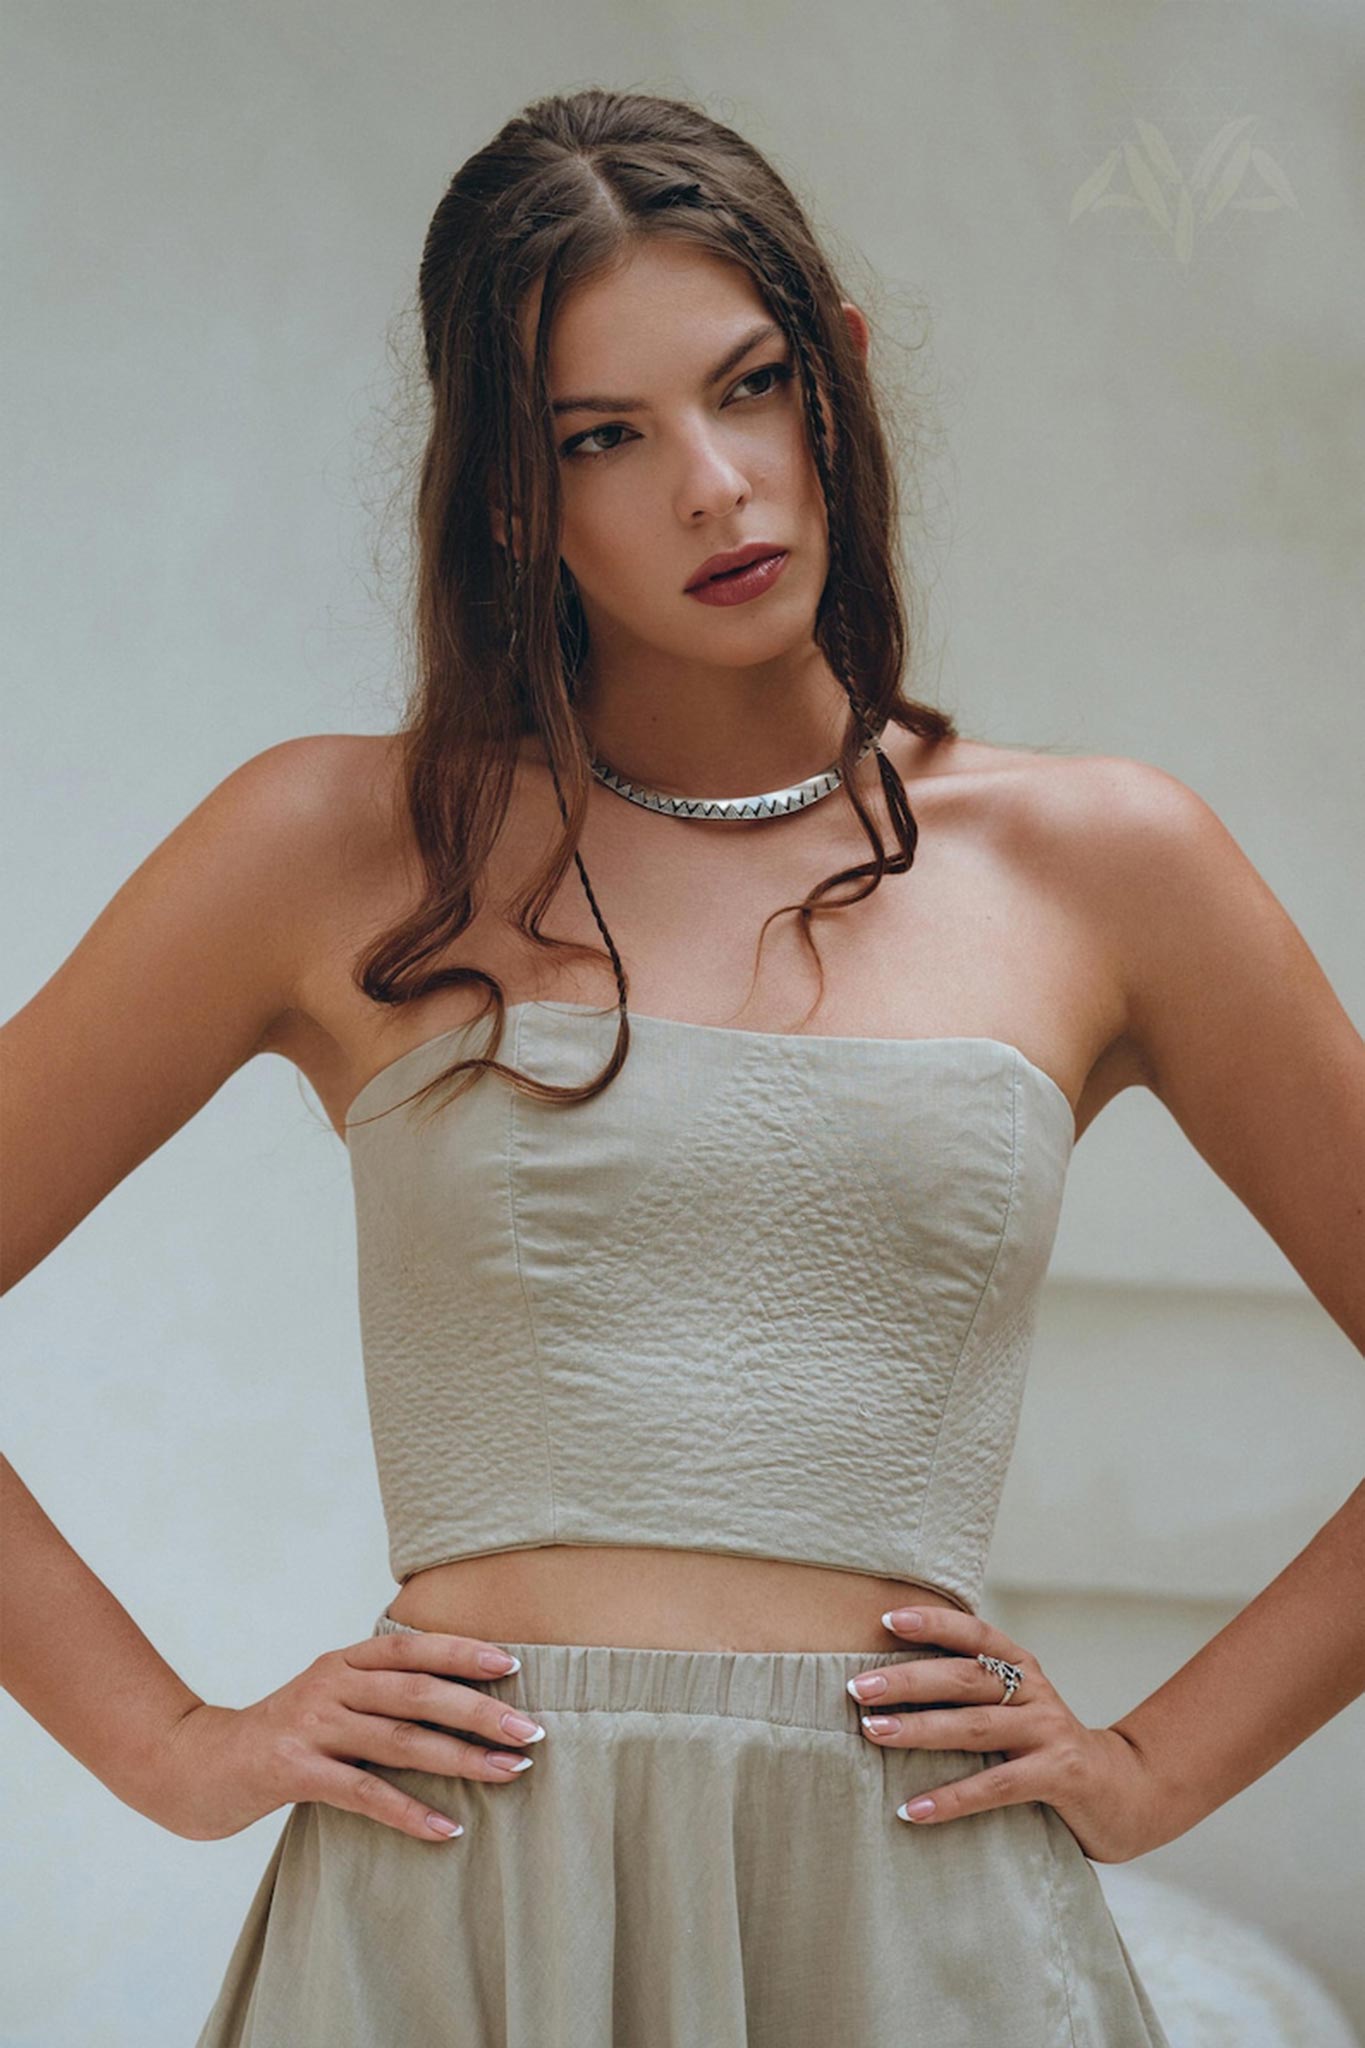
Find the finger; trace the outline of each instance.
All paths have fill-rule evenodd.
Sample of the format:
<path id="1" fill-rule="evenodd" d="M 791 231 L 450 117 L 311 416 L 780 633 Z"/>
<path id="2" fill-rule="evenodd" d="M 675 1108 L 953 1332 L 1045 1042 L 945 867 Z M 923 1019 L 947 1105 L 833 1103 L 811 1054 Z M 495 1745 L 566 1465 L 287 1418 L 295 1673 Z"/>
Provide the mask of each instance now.
<path id="1" fill-rule="evenodd" d="M 1037 1669 L 1031 1654 L 983 1618 L 953 1608 L 927 1607 L 920 1609 L 908 1607 L 888 1611 L 879 1618 L 892 1633 L 974 1659 L 981 1653 L 1020 1665 L 1027 1673 Z M 848 1681 L 847 1689 L 854 1698 L 887 1697 L 885 1689 L 868 1688 L 868 1681 L 881 1677 L 900 1680 L 915 1665 L 884 1667 L 877 1671 L 857 1674 Z"/>
<path id="2" fill-rule="evenodd" d="M 1039 1736 L 1025 1709 L 1012 1704 L 1009 1708 L 985 1706 L 917 1711 L 901 1714 L 876 1713 L 859 1717 L 865 1735 L 880 1746 L 981 1752 L 993 1750 L 1016 1753 L 1034 1747 Z"/>
<path id="3" fill-rule="evenodd" d="M 896 1809 L 897 1817 L 921 1825 L 956 1819 L 968 1814 L 1038 1800 L 1038 1793 L 1031 1773 L 1017 1762 L 984 1768 L 973 1776 L 934 1789 L 932 1793 L 917 1796 Z"/>
<path id="4" fill-rule="evenodd" d="M 305 1797 L 348 1811 L 359 1813 L 399 1832 L 428 1843 L 464 1834 L 464 1825 L 414 1799 L 373 1772 L 334 1759 L 316 1758 Z"/>
<path id="5" fill-rule="evenodd" d="M 417 1721 L 345 1710 L 328 1738 L 346 1759 L 377 1763 L 383 1767 L 503 1783 L 525 1772 L 536 1760 L 530 1756 L 498 1750 L 423 1726 Z"/>
<path id="6" fill-rule="evenodd" d="M 953 1655 L 940 1658 L 917 1659 L 908 1664 L 885 1666 L 848 1681 L 847 1688 L 851 1696 L 863 1702 L 876 1701 L 879 1705 L 907 1701 L 940 1701 L 950 1704 L 960 1701 L 988 1700 L 1000 1703 L 1001 1680 L 968 1655 Z"/>
<path id="7" fill-rule="evenodd" d="M 961 1650 L 973 1656 L 981 1652 L 1014 1662 L 1023 1662 L 1029 1654 L 1001 1630 L 981 1617 L 953 1608 L 931 1606 L 919 1609 L 908 1606 L 889 1611 L 880 1617 L 883 1625 L 893 1633 L 911 1640 L 935 1643 Z M 921 1616 L 918 1625 L 911 1624 L 909 1617 L 915 1614 Z"/>
<path id="8" fill-rule="evenodd" d="M 412 1723 L 435 1723 L 439 1729 L 454 1728 L 468 1731 L 491 1743 L 513 1742 L 524 1745 L 543 1740 L 545 1731 L 540 1723 L 496 1696 L 422 1670 L 406 1671 L 350 1671 L 346 1675 L 337 1697 L 345 1707 L 364 1714 L 389 1717 Z"/>
<path id="9" fill-rule="evenodd" d="M 480 1639 L 445 1633 L 418 1631 L 411 1633 L 383 1633 L 355 1643 L 338 1654 L 356 1668 L 428 1669 L 463 1677 L 480 1678 L 506 1676 L 521 1668 L 519 1660 L 496 1644 Z"/>

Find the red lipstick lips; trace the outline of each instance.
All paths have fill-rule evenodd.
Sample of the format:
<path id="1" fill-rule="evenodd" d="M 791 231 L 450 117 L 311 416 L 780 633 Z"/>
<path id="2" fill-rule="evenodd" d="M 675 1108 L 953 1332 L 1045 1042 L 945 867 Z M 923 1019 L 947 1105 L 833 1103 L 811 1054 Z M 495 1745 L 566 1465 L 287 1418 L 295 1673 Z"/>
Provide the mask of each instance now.
<path id="1" fill-rule="evenodd" d="M 729 552 L 713 555 L 704 562 L 685 587 L 688 592 L 714 576 L 735 570 L 766 557 L 784 552 L 777 543 L 755 542 Z"/>
<path id="2" fill-rule="evenodd" d="M 686 588 L 686 593 L 708 604 L 731 604 L 744 602 L 770 587 L 785 567 L 787 552 L 772 543 L 753 543 L 725 554 L 714 555 L 702 565 Z"/>

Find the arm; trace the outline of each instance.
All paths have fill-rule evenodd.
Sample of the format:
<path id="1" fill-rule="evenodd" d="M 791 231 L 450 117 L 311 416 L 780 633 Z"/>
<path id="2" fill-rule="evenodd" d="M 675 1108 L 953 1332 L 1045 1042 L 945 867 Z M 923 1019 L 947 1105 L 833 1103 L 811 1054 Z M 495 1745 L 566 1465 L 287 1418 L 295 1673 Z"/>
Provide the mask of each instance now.
<path id="1" fill-rule="evenodd" d="M 124 1803 L 156 1821 L 161 1817 L 157 1799 L 158 1758 L 180 1718 L 204 1702 L 172 1670 L 108 1588 L 70 1546 L 6 1459 L 0 1461 L 0 1683 L 59 1743 Z"/>
<path id="2" fill-rule="evenodd" d="M 1211 809 L 1177 780 L 1139 762 L 1098 762 L 1097 798 L 1086 832 L 1096 915 L 1120 938 L 1128 1008 L 1127 1036 L 1137 1050 L 1147 1081 L 1201 1155 L 1274 1238 L 1323 1307 L 1365 1356 L 1365 1046 L 1299 931 Z M 1111 1726 L 1139 1752 L 1160 1789 L 1160 1831 L 1146 1848 L 1177 1838 L 1271 1768 L 1365 1690 L 1365 1484 L 1262 1592 L 1155 1693 Z"/>
<path id="3" fill-rule="evenodd" d="M 318 871 L 318 835 L 338 807 L 332 740 L 289 741 L 251 759 L 221 783 L 127 880 L 58 971 L 0 1031 L 0 1293 L 16 1285 L 131 1171 L 179 1129 L 268 1038 L 293 1001 L 304 920 L 284 887 L 288 878 Z M 156 1758 L 168 1734 L 199 1698 L 167 1665 L 107 1587 L 68 1544 L 10 1465 L 0 1460 L 0 1684 L 123 1802 L 156 1819 Z"/>
<path id="4" fill-rule="evenodd" d="M 1365 1691 L 1365 1491 L 1362 1484 L 1287 1567 L 1192 1659 L 1137 1707 L 1110 1726 L 1140 1752 L 1161 1788 L 1159 1832 L 1143 1846 L 1147 1851 L 1177 1838 L 1255 1781 Z"/>

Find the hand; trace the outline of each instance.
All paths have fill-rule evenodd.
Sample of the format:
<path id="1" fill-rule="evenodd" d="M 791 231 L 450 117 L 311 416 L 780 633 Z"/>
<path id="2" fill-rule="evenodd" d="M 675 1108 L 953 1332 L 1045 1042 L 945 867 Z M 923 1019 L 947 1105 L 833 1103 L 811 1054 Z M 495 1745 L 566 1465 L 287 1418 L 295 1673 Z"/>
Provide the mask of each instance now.
<path id="1" fill-rule="evenodd" d="M 167 1743 L 158 1780 L 157 1820 L 187 1840 L 218 1840 L 234 1834 L 285 1803 L 315 1801 L 358 1813 L 429 1843 L 464 1831 L 359 1762 L 505 1784 L 535 1760 L 427 1728 L 428 1721 L 468 1730 L 490 1743 L 539 1741 L 545 1732 L 494 1695 L 451 1682 L 454 1675 L 489 1681 L 503 1674 L 481 1668 L 481 1656 L 508 1657 L 493 1644 L 453 1634 L 379 1633 L 343 1649 L 326 1652 L 278 1690 L 241 1710 L 201 1704 L 177 1723 Z"/>
<path id="2" fill-rule="evenodd" d="M 1159 1825 L 1160 1793 L 1140 1752 L 1116 1729 L 1083 1726 L 1057 1693 L 1033 1656 L 979 1616 L 933 1605 L 925 1610 L 899 1609 L 881 1619 L 894 1633 L 915 1641 L 936 1643 L 959 1654 L 882 1667 L 863 1676 L 887 1681 L 870 1699 L 850 1681 L 849 1691 L 864 1702 L 863 1733 L 881 1746 L 1004 1752 L 1006 1762 L 934 1790 L 930 1810 L 920 1798 L 897 1810 L 899 1817 L 929 1826 L 975 1812 L 1032 1800 L 1050 1804 L 1063 1819 L 1086 1856 L 1097 1863 L 1124 1863 L 1169 1837 Z M 1002 1704 L 1004 1681 L 975 1660 L 980 1653 L 1018 1665 L 1025 1675 L 1007 1705 Z M 880 1715 L 877 1700 L 949 1703 L 944 1710 L 926 1709 L 891 1717 Z M 866 1725 L 866 1716 L 892 1721 L 886 1729 Z"/>

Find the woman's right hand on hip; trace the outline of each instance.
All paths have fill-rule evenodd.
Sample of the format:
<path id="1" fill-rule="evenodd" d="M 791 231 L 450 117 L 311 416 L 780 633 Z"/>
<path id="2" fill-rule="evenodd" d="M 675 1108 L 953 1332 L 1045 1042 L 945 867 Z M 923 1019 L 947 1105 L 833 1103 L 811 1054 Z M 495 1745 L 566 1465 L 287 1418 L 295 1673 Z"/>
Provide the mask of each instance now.
<path id="1" fill-rule="evenodd" d="M 497 1645 L 475 1638 L 424 1631 L 375 1634 L 348 1647 L 320 1654 L 304 1671 L 262 1699 L 240 1710 L 203 1703 L 178 1722 L 166 1747 L 166 1809 L 156 1817 L 173 1833 L 191 1840 L 224 1840 L 286 1803 L 316 1802 L 359 1813 L 427 1843 L 450 1838 L 452 1823 L 412 1797 L 362 1763 L 497 1783 L 521 1774 L 533 1758 L 482 1743 L 528 1745 L 542 1738 L 502 1700 L 454 1680 L 504 1676 L 481 1667 L 480 1656 L 501 1654 Z M 467 1729 L 480 1743 L 441 1731 Z"/>

